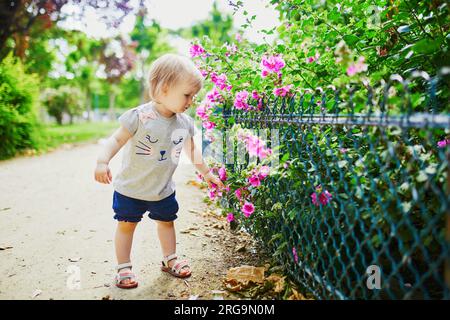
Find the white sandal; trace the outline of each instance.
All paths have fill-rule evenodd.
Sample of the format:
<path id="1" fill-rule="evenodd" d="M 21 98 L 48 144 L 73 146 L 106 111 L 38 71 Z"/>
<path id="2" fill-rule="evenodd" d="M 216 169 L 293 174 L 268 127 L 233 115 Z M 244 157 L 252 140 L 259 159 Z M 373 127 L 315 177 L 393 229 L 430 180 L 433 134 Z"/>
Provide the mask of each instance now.
<path id="1" fill-rule="evenodd" d="M 125 272 L 120 272 L 120 270 L 127 268 L 128 268 L 132 269 L 132 265 L 130 261 L 126 263 L 120 264 L 116 267 L 118 273 L 115 278 L 116 286 L 123 289 L 128 289 L 135 288 L 138 286 L 138 282 L 136 280 L 136 275 L 132 272 L 127 271 Z M 131 281 L 127 284 L 123 284 L 122 281 L 128 279 Z"/>
<path id="2" fill-rule="evenodd" d="M 179 278 L 186 278 L 192 275 L 190 270 L 185 274 L 181 274 L 181 270 L 186 267 L 190 268 L 188 263 L 187 260 L 182 260 L 177 262 L 171 267 L 170 268 L 168 262 L 172 260 L 176 260 L 177 258 L 176 254 L 175 253 L 168 256 L 163 257 L 163 259 L 161 269 L 162 271 L 167 272 L 172 275 Z"/>

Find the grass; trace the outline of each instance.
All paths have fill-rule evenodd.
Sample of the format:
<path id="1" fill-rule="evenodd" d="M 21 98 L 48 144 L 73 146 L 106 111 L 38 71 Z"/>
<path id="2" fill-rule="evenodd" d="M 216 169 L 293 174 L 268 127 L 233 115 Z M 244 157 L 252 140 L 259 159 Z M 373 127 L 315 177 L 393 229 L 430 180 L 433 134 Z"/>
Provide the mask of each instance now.
<path id="1" fill-rule="evenodd" d="M 91 123 L 84 123 L 68 125 L 48 125 L 43 127 L 43 133 L 41 137 L 40 149 L 45 152 L 56 148 L 64 144 L 72 144 L 86 142 L 97 141 L 98 139 L 105 138 L 112 134 L 119 126 L 117 122 L 93 122 Z"/>

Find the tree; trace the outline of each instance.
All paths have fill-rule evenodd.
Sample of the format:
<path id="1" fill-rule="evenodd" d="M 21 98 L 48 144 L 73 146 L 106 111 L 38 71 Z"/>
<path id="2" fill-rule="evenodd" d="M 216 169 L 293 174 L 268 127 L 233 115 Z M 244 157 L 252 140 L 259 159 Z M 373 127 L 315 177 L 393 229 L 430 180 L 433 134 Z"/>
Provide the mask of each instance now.
<path id="1" fill-rule="evenodd" d="M 66 70 L 74 74 L 74 80 L 84 93 L 84 99 L 86 107 L 87 116 L 87 120 L 90 121 L 92 109 L 92 93 L 98 81 L 96 74 L 100 59 L 102 46 L 100 41 L 88 38 L 84 33 L 76 31 L 69 31 L 66 38 L 68 42 L 75 45 L 77 49 L 71 52 L 67 57 L 65 61 Z"/>
<path id="2" fill-rule="evenodd" d="M 199 39 L 207 36 L 215 45 L 219 45 L 223 44 L 227 42 L 230 43 L 231 41 L 230 33 L 233 27 L 233 20 L 231 15 L 227 14 L 222 14 L 218 9 L 216 0 L 214 1 L 212 9 L 207 19 L 199 22 L 190 27 L 186 28 L 182 28 L 176 31 L 175 33 L 180 35 L 185 38 L 195 38 Z"/>
<path id="3" fill-rule="evenodd" d="M 165 36 L 167 35 L 167 31 L 161 28 L 161 27 L 155 20 L 145 23 L 146 8 L 142 8 L 139 12 L 136 18 L 136 22 L 134 28 L 131 33 L 131 39 L 137 43 L 136 49 L 137 57 L 136 61 L 138 69 L 136 74 L 140 84 L 140 104 L 144 103 L 147 99 L 146 95 L 147 73 L 149 62 L 153 61 L 160 53 L 174 50 L 165 40 Z"/>
<path id="4" fill-rule="evenodd" d="M 84 1 L 80 0 L 9 0 L 0 2 L 0 60 L 4 58 L 8 52 L 14 49 L 16 55 L 23 59 L 30 40 L 30 31 L 33 26 L 39 30 L 44 30 L 52 27 L 56 22 L 68 18 L 61 10 L 66 5 L 71 5 L 76 6 L 80 9 L 80 13 L 76 18 L 82 20 L 85 12 L 87 8 L 93 8 L 99 13 L 103 12 L 104 14 L 100 16 L 101 20 L 111 27 L 117 27 L 123 20 L 123 18 L 135 10 L 130 4 L 128 0 L 88 0 Z M 138 8 L 143 6 L 144 0 L 139 0 Z"/>
<path id="5" fill-rule="evenodd" d="M 103 65 L 106 78 L 111 85 L 111 89 L 109 95 L 109 113 L 112 120 L 115 116 L 115 99 L 118 89 L 118 85 L 126 74 L 131 71 L 135 63 L 136 57 L 134 50 L 135 50 L 137 44 L 134 42 L 128 43 L 122 38 L 116 38 L 103 43 L 100 57 L 100 61 Z"/>
<path id="6" fill-rule="evenodd" d="M 73 122 L 73 116 L 80 115 L 83 109 L 82 103 L 83 99 L 82 93 L 79 88 L 65 85 L 57 89 L 49 88 L 45 90 L 44 95 L 44 102 L 50 115 L 56 118 L 58 124 L 61 125 L 63 124 L 63 115 L 65 114 L 69 115 L 70 119 L 70 124 L 74 123 Z"/>

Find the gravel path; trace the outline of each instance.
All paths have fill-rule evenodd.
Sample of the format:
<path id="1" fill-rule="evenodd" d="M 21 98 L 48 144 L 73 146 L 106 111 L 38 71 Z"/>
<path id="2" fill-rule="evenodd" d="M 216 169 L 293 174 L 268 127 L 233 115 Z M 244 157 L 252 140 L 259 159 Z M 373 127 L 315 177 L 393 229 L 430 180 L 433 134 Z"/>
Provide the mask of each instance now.
<path id="1" fill-rule="evenodd" d="M 113 284 L 115 261 L 113 240 L 116 223 L 112 218 L 112 185 L 97 184 L 93 178 L 95 160 L 100 146 L 96 143 L 72 147 L 68 146 L 41 156 L 18 158 L 0 162 L 0 256 L 0 299 L 186 299 L 192 295 L 202 299 L 211 299 L 211 290 L 221 289 L 222 279 L 230 265 L 229 259 L 233 254 L 232 236 L 227 230 L 223 218 L 207 213 L 207 207 L 202 201 L 205 192 L 187 182 L 195 179 L 194 167 L 182 158 L 174 177 L 177 187 L 177 198 L 181 207 L 176 224 L 178 245 L 177 250 L 181 257 L 190 259 L 193 275 L 186 281 L 172 277 L 159 269 L 161 254 L 155 223 L 145 216 L 136 231 L 132 259 L 139 283 L 138 289 L 128 290 L 117 289 Z M 120 165 L 121 157 L 120 152 L 111 162 L 113 177 Z"/>

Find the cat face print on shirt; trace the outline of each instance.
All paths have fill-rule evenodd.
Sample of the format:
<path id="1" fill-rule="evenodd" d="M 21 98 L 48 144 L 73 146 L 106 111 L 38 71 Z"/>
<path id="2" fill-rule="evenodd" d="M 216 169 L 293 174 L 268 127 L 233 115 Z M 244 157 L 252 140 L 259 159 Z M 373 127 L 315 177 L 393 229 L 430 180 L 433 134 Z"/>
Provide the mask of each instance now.
<path id="1" fill-rule="evenodd" d="M 161 162 L 171 159 L 174 163 L 178 163 L 185 140 L 188 135 L 188 131 L 185 129 L 175 129 L 171 135 L 170 140 L 160 138 L 153 134 L 146 134 L 143 139 L 138 139 L 135 148 L 136 154 L 154 159 Z"/>

